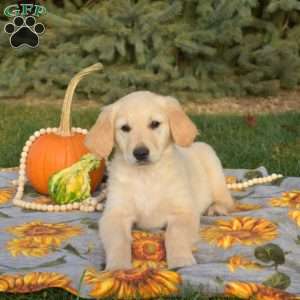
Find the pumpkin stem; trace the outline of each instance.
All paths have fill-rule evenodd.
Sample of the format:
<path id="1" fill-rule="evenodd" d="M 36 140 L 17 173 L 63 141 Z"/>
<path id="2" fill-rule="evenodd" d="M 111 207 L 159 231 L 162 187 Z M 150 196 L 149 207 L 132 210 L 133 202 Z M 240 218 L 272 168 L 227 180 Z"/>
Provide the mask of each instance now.
<path id="1" fill-rule="evenodd" d="M 61 116 L 60 121 L 60 125 L 57 133 L 63 136 L 70 136 L 71 134 L 71 120 L 70 118 L 72 101 L 75 89 L 82 78 L 91 73 L 95 71 L 103 69 L 103 65 L 101 63 L 97 63 L 93 65 L 83 69 L 73 77 L 69 83 L 65 94 Z"/>

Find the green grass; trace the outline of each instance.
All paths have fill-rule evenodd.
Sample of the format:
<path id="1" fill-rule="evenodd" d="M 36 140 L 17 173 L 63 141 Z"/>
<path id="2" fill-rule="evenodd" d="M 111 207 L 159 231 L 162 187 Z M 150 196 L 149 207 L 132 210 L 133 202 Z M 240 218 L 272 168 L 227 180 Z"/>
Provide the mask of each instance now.
<path id="1" fill-rule="evenodd" d="M 77 300 L 77 297 L 72 295 L 69 293 L 61 289 L 53 288 L 55 289 L 49 289 L 34 293 L 28 294 L 22 294 L 18 295 L 14 294 L 8 294 L 0 293 L 0 299 L 3 300 Z"/>
<path id="2" fill-rule="evenodd" d="M 249 127 L 242 116 L 227 115 L 217 116 L 209 116 L 205 115 L 201 116 L 195 116 L 194 120 L 201 131 L 199 139 L 212 145 L 219 156 L 225 168 L 254 168 L 263 165 L 271 172 L 281 173 L 287 176 L 300 176 L 300 162 L 299 158 L 300 148 L 300 113 L 284 113 L 275 115 L 270 114 L 257 116 L 256 127 Z"/>
<path id="3" fill-rule="evenodd" d="M 67 292 L 60 289 L 53 288 L 55 289 L 49 289 L 34 293 L 30 294 L 14 295 L 10 294 L 6 294 L 0 293 L 0 299 L 3 300 L 76 300 L 78 299 L 76 296 L 72 295 Z M 166 300 L 170 299 L 175 300 L 238 300 L 237 298 L 227 297 L 217 297 L 219 296 L 212 297 L 206 296 L 201 294 L 192 288 L 188 288 L 188 290 L 182 292 L 182 297 L 173 297 L 157 299 L 155 300 Z M 79 298 L 81 300 L 84 298 Z"/>
<path id="4" fill-rule="evenodd" d="M 207 142 L 213 146 L 217 152 L 225 168 L 255 168 L 261 165 L 265 165 L 270 172 L 276 172 L 291 176 L 300 176 L 300 162 L 299 158 L 300 146 L 300 113 L 285 113 L 276 115 L 265 115 L 257 116 L 257 123 L 255 127 L 249 127 L 242 116 L 230 115 L 204 115 L 194 116 L 193 119 L 200 130 L 200 135 L 199 140 Z M 32 107 L 20 105 L 0 104 L 0 167 L 7 167 L 17 165 L 22 148 L 29 136 L 36 130 L 45 127 L 57 127 L 59 123 L 60 111 L 57 109 L 49 107 Z M 99 112 L 94 109 L 81 109 L 73 112 L 73 126 L 77 127 L 88 128 L 93 124 L 97 117 Z"/>
<path id="5" fill-rule="evenodd" d="M 193 116 L 194 121 L 200 129 L 200 135 L 199 140 L 207 142 L 213 146 L 221 159 L 224 167 L 231 168 L 255 168 L 261 165 L 266 166 L 270 172 L 276 172 L 291 176 L 300 176 L 300 162 L 299 158 L 300 148 L 300 113 L 283 113 L 285 114 L 257 116 L 257 122 L 255 127 L 249 127 L 242 116 L 226 115 L 205 115 Z M 59 122 L 60 110 L 49 107 L 31 107 L 22 105 L 0 104 L 0 167 L 8 167 L 17 165 L 22 148 L 29 136 L 37 129 L 48 127 L 57 127 Z M 0 294 L 0 300 L 74 300 L 78 298 L 64 291 L 56 289 L 42 291 L 37 293 L 20 295 Z M 77 127 L 88 128 L 93 124 L 100 112 L 93 109 L 82 109 L 73 112 L 73 126 Z M 196 291 L 191 290 L 179 299 L 209 299 L 203 295 Z M 210 299 L 228 299 L 221 297 L 215 297 Z"/>

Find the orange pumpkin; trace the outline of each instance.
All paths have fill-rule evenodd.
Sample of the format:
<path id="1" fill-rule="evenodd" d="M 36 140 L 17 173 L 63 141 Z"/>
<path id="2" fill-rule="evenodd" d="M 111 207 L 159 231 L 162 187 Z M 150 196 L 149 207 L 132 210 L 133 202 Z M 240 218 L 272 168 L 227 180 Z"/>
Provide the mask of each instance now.
<path id="1" fill-rule="evenodd" d="M 48 194 L 48 182 L 50 177 L 56 172 L 66 168 L 78 161 L 85 154 L 89 152 L 87 148 L 84 145 L 85 134 L 71 131 L 70 117 L 71 105 L 74 92 L 77 85 L 81 78 L 94 71 L 102 69 L 102 64 L 96 64 L 79 72 L 70 82 L 65 95 L 61 117 L 60 126 L 55 133 L 47 133 L 40 136 L 33 142 L 28 151 L 26 162 L 26 175 L 35 190 L 43 194 Z M 96 189 L 103 177 L 105 166 L 103 159 L 99 168 L 90 173 L 91 181 L 91 188 L 93 192 Z"/>

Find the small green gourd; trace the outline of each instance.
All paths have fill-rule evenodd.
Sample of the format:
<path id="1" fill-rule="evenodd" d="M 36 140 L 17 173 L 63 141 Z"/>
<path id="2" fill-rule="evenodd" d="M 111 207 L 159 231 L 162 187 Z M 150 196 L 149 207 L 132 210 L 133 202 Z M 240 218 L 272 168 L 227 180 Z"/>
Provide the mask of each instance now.
<path id="1" fill-rule="evenodd" d="M 56 173 L 51 176 L 49 180 L 48 185 L 49 194 L 56 204 L 67 204 L 76 202 L 80 202 L 86 199 L 91 196 L 91 186 L 89 173 L 100 166 L 100 161 L 97 157 L 92 154 L 86 154 L 77 162 L 71 166 Z"/>

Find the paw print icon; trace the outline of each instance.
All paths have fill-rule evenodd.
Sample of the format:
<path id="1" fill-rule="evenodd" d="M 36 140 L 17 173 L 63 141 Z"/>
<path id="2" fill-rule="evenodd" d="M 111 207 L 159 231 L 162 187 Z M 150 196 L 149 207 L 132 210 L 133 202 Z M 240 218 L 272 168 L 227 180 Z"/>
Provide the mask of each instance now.
<path id="1" fill-rule="evenodd" d="M 26 17 L 18 16 L 13 19 L 12 23 L 7 23 L 4 28 L 5 32 L 10 35 L 10 43 L 13 48 L 18 48 L 22 46 L 27 46 L 33 48 L 38 47 L 39 43 L 39 35 L 43 34 L 45 30 L 45 26 L 41 23 L 36 23 L 36 19 L 32 16 L 28 16 Z"/>

